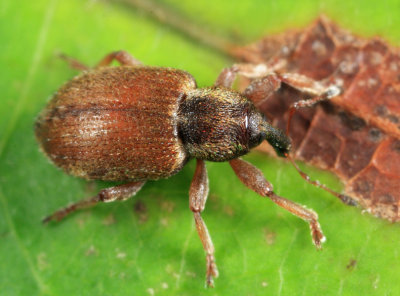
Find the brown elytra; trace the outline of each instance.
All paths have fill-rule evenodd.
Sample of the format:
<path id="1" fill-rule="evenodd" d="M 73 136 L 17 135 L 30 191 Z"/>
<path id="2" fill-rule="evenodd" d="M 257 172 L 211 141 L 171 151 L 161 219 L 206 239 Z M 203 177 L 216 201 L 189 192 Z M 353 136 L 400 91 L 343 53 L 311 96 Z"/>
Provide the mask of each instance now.
<path id="1" fill-rule="evenodd" d="M 242 62 L 259 63 L 266 63 L 280 73 L 294 73 L 307 76 L 325 85 L 334 84 L 342 86 L 342 94 L 318 105 L 314 108 L 298 109 L 292 119 L 289 134 L 292 140 L 293 155 L 297 158 L 320 168 L 331 170 L 344 182 L 346 194 L 357 200 L 359 204 L 374 215 L 392 221 L 399 221 L 400 183 L 400 56 L 398 48 L 393 48 L 379 38 L 362 39 L 342 29 L 325 17 L 321 17 L 305 29 L 268 37 L 248 46 L 234 49 L 236 55 Z M 281 88 L 267 98 L 261 94 L 254 93 L 252 99 L 256 105 L 272 122 L 274 126 L 285 129 L 289 115 L 289 109 L 295 101 L 309 98 L 304 94 L 287 85 L 283 84 Z"/>
<path id="2" fill-rule="evenodd" d="M 70 81 L 62 87 L 41 114 L 36 124 L 36 133 L 41 142 L 44 150 L 53 162 L 70 174 L 87 179 L 96 179 L 114 181 L 155 179 L 168 177 L 178 172 L 188 160 L 188 156 L 183 147 L 182 141 L 178 138 L 178 117 L 179 101 L 187 91 L 195 88 L 195 81 L 187 72 L 169 69 L 142 67 L 133 71 L 128 67 L 105 67 L 95 71 L 86 72 Z M 162 79 L 153 79 L 161 75 Z M 152 83 L 143 83 L 151 79 Z"/>
<path id="3" fill-rule="evenodd" d="M 248 98 L 230 88 L 236 75 L 248 72 L 259 75 L 264 74 L 251 66 L 227 68 L 223 70 L 213 87 L 197 89 L 193 77 L 185 71 L 167 68 L 143 66 L 126 52 L 121 51 L 108 54 L 94 70 L 69 58 L 70 65 L 86 71 L 68 82 L 57 92 L 40 114 L 35 125 L 36 136 L 44 152 L 53 163 L 70 174 L 87 179 L 123 181 L 128 183 L 104 189 L 94 196 L 63 208 L 45 218 L 44 222 L 61 219 L 79 209 L 95 205 L 99 202 L 108 202 L 127 199 L 136 194 L 148 179 L 166 178 L 178 172 L 190 158 L 195 158 L 197 163 L 189 194 L 189 206 L 194 215 L 195 224 L 206 254 L 206 281 L 208 286 L 212 286 L 214 277 L 218 276 L 214 255 L 214 247 L 208 230 L 201 216 L 208 196 L 208 180 L 205 161 L 228 161 L 237 176 L 244 185 L 309 223 L 313 242 L 319 249 L 324 239 L 316 213 L 275 194 L 271 185 L 257 168 L 239 158 L 266 139 L 280 156 L 287 156 L 291 146 L 290 141 L 282 131 L 271 126 Z M 115 58 L 123 66 L 107 67 Z M 251 97 L 251 90 L 246 91 Z"/>

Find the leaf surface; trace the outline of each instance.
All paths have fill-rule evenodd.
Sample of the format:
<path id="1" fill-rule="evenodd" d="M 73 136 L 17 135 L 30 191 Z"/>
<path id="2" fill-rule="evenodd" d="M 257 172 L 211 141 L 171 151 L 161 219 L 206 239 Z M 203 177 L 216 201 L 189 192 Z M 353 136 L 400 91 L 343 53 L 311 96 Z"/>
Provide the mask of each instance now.
<path id="1" fill-rule="evenodd" d="M 245 158 L 262 170 L 279 194 L 315 210 L 328 241 L 319 253 L 312 245 L 307 224 L 247 189 L 238 180 L 227 163 L 207 163 L 210 181 L 210 196 L 203 216 L 213 237 L 220 274 L 215 289 L 204 289 L 205 271 L 205 258 L 188 206 L 188 189 L 194 170 L 193 161 L 173 178 L 148 183 L 134 198 L 122 203 L 103 204 L 75 214 L 64 221 L 46 226 L 41 224 L 41 218 L 70 202 L 95 194 L 98 190 L 112 184 L 99 182 L 93 185 L 66 175 L 51 165 L 39 150 L 33 134 L 34 118 L 57 87 L 78 73 L 57 57 L 56 53 L 65 53 L 93 66 L 108 52 L 124 48 L 146 64 L 182 68 L 193 74 L 200 86 L 211 85 L 221 69 L 233 63 L 227 56 L 189 38 L 178 29 L 159 22 L 137 9 L 115 2 L 38 0 L 33 2 L 4 0 L 0 7 L 0 53 L 2 98 L 0 104 L 0 295 L 280 295 L 399 295 L 400 288 L 396 281 L 400 275 L 398 244 L 400 237 L 400 227 L 362 213 L 359 209 L 346 207 L 333 197 L 305 183 L 286 162 L 254 153 Z M 267 3 L 263 1 L 212 1 L 166 0 L 155 4 L 170 9 L 187 20 L 230 41 L 244 44 L 268 34 L 306 25 L 320 13 L 325 13 L 343 26 L 364 36 L 380 34 L 395 44 L 400 44 L 399 1 L 383 1 L 377 4 L 371 1 L 283 1 Z M 339 191 L 340 186 L 332 175 L 306 167 L 314 177 Z"/>

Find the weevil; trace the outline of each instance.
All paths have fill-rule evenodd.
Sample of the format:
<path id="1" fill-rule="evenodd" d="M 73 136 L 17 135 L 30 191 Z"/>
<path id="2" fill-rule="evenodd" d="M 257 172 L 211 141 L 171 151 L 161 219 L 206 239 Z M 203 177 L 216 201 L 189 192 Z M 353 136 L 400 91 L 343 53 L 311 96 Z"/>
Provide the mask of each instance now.
<path id="1" fill-rule="evenodd" d="M 240 93 L 230 89 L 237 75 L 264 76 L 263 67 L 243 64 L 230 67 L 223 70 L 212 87 L 197 88 L 195 80 L 189 73 L 178 69 L 145 66 L 124 51 L 108 54 L 94 69 L 89 69 L 76 61 L 70 60 L 74 67 L 86 70 L 60 88 L 39 115 L 35 124 L 35 134 L 43 152 L 55 165 L 71 175 L 90 180 L 123 181 L 127 183 L 101 190 L 96 196 L 77 202 L 59 210 L 45 218 L 43 222 L 58 221 L 78 209 L 89 207 L 101 202 L 123 201 L 135 195 L 148 180 L 167 178 L 179 172 L 190 159 L 197 159 L 196 167 L 189 191 L 189 206 L 193 214 L 197 231 L 206 254 L 206 284 L 213 287 L 213 280 L 218 274 L 211 237 L 201 214 L 204 209 L 209 189 L 205 161 L 223 162 L 227 160 L 241 182 L 261 196 L 270 198 L 273 202 L 309 223 L 313 242 L 318 249 L 325 238 L 315 212 L 276 194 L 259 169 L 240 158 L 266 139 L 279 155 L 288 157 L 291 144 L 284 132 L 271 126 L 263 114 L 258 111 L 252 102 Z M 118 60 L 120 66 L 108 66 L 114 60 Z M 244 93 L 258 90 L 253 87 Z"/>

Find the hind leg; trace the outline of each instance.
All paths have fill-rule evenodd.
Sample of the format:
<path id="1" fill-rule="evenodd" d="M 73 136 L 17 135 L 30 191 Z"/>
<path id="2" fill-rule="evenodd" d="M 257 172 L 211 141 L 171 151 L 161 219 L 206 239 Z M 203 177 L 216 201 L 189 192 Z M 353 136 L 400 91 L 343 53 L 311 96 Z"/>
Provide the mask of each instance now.
<path id="1" fill-rule="evenodd" d="M 309 223 L 313 244 L 319 249 L 321 248 L 321 244 L 325 241 L 325 237 L 323 234 L 318 221 L 318 216 L 315 212 L 289 200 L 279 196 L 274 193 L 272 186 L 264 177 L 261 171 L 254 166 L 247 162 L 238 158 L 230 161 L 231 166 L 237 176 L 243 184 L 257 193 L 262 196 L 270 198 L 273 202 L 300 218 Z"/>
<path id="2" fill-rule="evenodd" d="M 141 62 L 136 59 L 127 52 L 122 50 L 118 51 L 112 52 L 103 57 L 94 68 L 109 66 L 114 60 L 118 61 L 121 65 L 126 66 L 138 66 L 142 64 Z M 86 71 L 92 68 L 75 59 L 64 54 L 60 54 L 60 58 L 64 60 L 69 64 L 71 68 L 82 71 Z"/>
<path id="3" fill-rule="evenodd" d="M 42 220 L 43 223 L 46 223 L 50 221 L 60 221 L 68 215 L 76 211 L 84 208 L 88 208 L 93 206 L 100 202 L 111 202 L 116 200 L 121 201 L 125 200 L 131 197 L 137 193 L 142 187 L 145 183 L 145 181 L 141 181 L 137 182 L 133 182 L 112 187 L 101 190 L 97 195 L 88 199 L 82 200 L 60 209 Z"/>

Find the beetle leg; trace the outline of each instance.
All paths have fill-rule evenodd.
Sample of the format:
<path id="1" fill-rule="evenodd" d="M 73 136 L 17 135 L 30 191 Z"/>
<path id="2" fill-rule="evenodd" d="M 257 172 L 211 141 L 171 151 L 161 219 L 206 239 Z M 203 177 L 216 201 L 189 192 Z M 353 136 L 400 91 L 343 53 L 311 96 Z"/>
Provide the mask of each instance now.
<path id="1" fill-rule="evenodd" d="M 303 93 L 310 94 L 313 98 L 298 101 L 293 104 L 289 109 L 289 116 L 287 124 L 287 128 L 286 133 L 289 134 L 289 130 L 292 117 L 296 110 L 302 108 L 306 107 L 310 107 L 322 101 L 325 101 L 337 96 L 338 96 L 342 93 L 342 89 L 339 85 L 333 84 L 327 86 L 325 82 L 315 80 L 306 76 L 298 74 L 292 73 L 287 73 L 279 75 L 279 79 L 284 83 L 294 88 Z"/>
<path id="2" fill-rule="evenodd" d="M 274 60 L 270 63 L 261 63 L 257 64 L 247 63 L 238 63 L 228 68 L 223 69 L 219 75 L 214 85 L 215 86 L 221 86 L 231 88 L 238 74 L 239 75 L 251 79 L 261 78 L 270 74 L 274 75 L 282 69 L 286 65 L 286 61 L 282 60 Z"/>
<path id="3" fill-rule="evenodd" d="M 314 97 L 310 98 L 311 99 L 300 100 L 292 104 L 289 108 L 289 115 L 286 130 L 286 134 L 289 134 L 291 120 L 294 114 L 298 109 L 306 107 L 310 107 L 320 102 L 328 100 L 334 97 L 338 96 L 342 93 L 342 89 L 338 86 L 333 84 L 331 86 L 323 88 L 320 86 L 317 88 L 310 88 L 306 86 L 302 88 L 300 86 L 295 88 L 303 92 L 310 93 L 312 89 Z M 294 87 L 291 83 L 290 85 Z"/>
<path id="4" fill-rule="evenodd" d="M 114 60 L 118 61 L 121 65 L 132 66 L 138 66 L 142 64 L 141 62 L 136 59 L 127 52 L 122 50 L 118 51 L 116 51 L 111 53 L 107 55 L 97 64 L 95 68 L 97 68 L 107 66 L 111 64 Z"/>
<path id="5" fill-rule="evenodd" d="M 294 108 L 308 107 L 324 100 L 330 99 L 341 94 L 342 90 L 340 85 L 335 84 L 327 85 L 327 81 L 318 81 L 304 75 L 293 73 L 285 73 L 281 74 L 275 71 L 280 70 L 280 64 L 273 65 L 263 64 L 242 64 L 235 64 L 228 68 L 223 69 L 219 75 L 214 85 L 231 88 L 235 80 L 238 75 L 251 79 L 252 81 L 243 93 L 248 98 L 253 101 L 252 97 L 262 98 L 264 99 L 268 97 L 274 92 L 279 89 L 282 82 L 294 88 L 303 93 L 310 94 L 314 98 L 307 100 L 302 100 L 296 103 Z"/>
<path id="6" fill-rule="evenodd" d="M 214 256 L 214 247 L 212 242 L 211 237 L 205 224 L 201 216 L 201 213 L 204 209 L 208 194 L 209 189 L 207 172 L 204 160 L 197 160 L 197 163 L 195 173 L 191 183 L 189 194 L 189 201 L 190 209 L 193 213 L 195 221 L 196 227 L 198 233 L 204 249 L 206 253 L 207 268 L 206 277 L 206 282 L 208 286 L 213 287 L 213 278 L 218 276 L 218 272 Z"/>
<path id="7" fill-rule="evenodd" d="M 222 79 L 225 77 L 231 77 L 224 73 L 224 71 L 232 71 L 237 70 L 236 73 L 253 79 L 242 93 L 256 105 L 267 99 L 276 91 L 280 88 L 282 83 L 284 83 L 301 92 L 313 96 L 309 99 L 301 100 L 295 103 L 292 107 L 293 109 L 297 109 L 305 107 L 310 107 L 321 101 L 328 100 L 341 94 L 342 92 L 340 85 L 332 84 L 327 86 L 327 82 L 315 80 L 304 75 L 292 73 L 287 73 L 281 74 L 273 72 L 269 72 L 260 78 L 256 76 L 257 71 L 254 71 L 253 76 L 251 75 L 250 71 L 244 72 L 236 69 L 236 64 L 233 67 L 224 69 L 220 76 L 222 75 Z M 230 78 L 233 84 L 234 78 Z"/>
<path id="8" fill-rule="evenodd" d="M 237 76 L 238 69 L 233 66 L 232 67 L 226 68 L 223 69 L 217 78 L 215 84 L 214 82 L 214 86 L 218 87 L 223 86 L 221 87 L 231 88 Z"/>
<path id="9" fill-rule="evenodd" d="M 62 53 L 58 55 L 60 56 L 59 57 L 68 63 L 71 68 L 82 71 L 86 71 L 90 69 L 90 67 L 89 67 L 77 60 Z"/>
<path id="10" fill-rule="evenodd" d="M 223 69 L 219 75 L 213 86 L 220 86 L 228 88 L 231 88 L 237 76 L 240 75 L 249 78 L 258 78 L 266 76 L 268 74 L 273 73 L 273 69 L 272 69 L 265 64 L 234 64 L 233 66 Z"/>
<path id="11" fill-rule="evenodd" d="M 247 162 L 238 158 L 230 161 L 230 164 L 235 173 L 244 185 L 251 189 L 262 196 L 267 196 L 276 204 L 309 223 L 313 242 L 319 250 L 321 247 L 321 243 L 325 242 L 325 237 L 323 234 L 318 221 L 318 216 L 314 211 L 307 209 L 300 205 L 277 195 L 273 191 L 272 185 L 265 179 L 261 171 L 254 166 Z"/>
<path id="12" fill-rule="evenodd" d="M 280 80 L 286 84 L 294 88 L 303 93 L 309 94 L 315 97 L 318 96 L 325 96 L 325 99 L 328 99 L 338 95 L 342 92 L 340 85 L 333 84 L 329 86 L 326 81 L 322 81 L 316 80 L 304 75 L 293 73 L 284 73 L 282 74 L 278 74 Z"/>
<path id="13" fill-rule="evenodd" d="M 95 67 L 95 68 L 104 67 L 110 65 L 114 60 L 118 61 L 121 65 L 134 66 L 138 66 L 142 64 L 142 63 L 130 55 L 128 52 L 124 51 L 115 51 L 105 56 Z M 60 54 L 59 57 L 66 61 L 69 65 L 72 68 L 77 70 L 86 71 L 92 69 L 88 66 L 87 66 L 76 59 L 75 59 L 64 54 Z"/>
<path id="14" fill-rule="evenodd" d="M 101 190 L 97 195 L 91 198 L 79 201 L 57 211 L 43 219 L 42 222 L 46 223 L 50 221 L 59 221 L 71 213 L 77 210 L 94 206 L 95 205 L 100 202 L 110 202 L 118 200 L 121 201 L 125 200 L 131 197 L 137 193 L 141 189 L 145 182 L 146 181 L 139 181 L 137 182 L 133 182 L 112 187 Z"/>
<path id="15" fill-rule="evenodd" d="M 281 81 L 278 76 L 274 73 L 270 73 L 263 77 L 258 79 L 253 80 L 246 88 L 242 93 L 245 97 L 249 99 L 257 107 L 266 100 L 278 90 L 281 86 Z"/>

